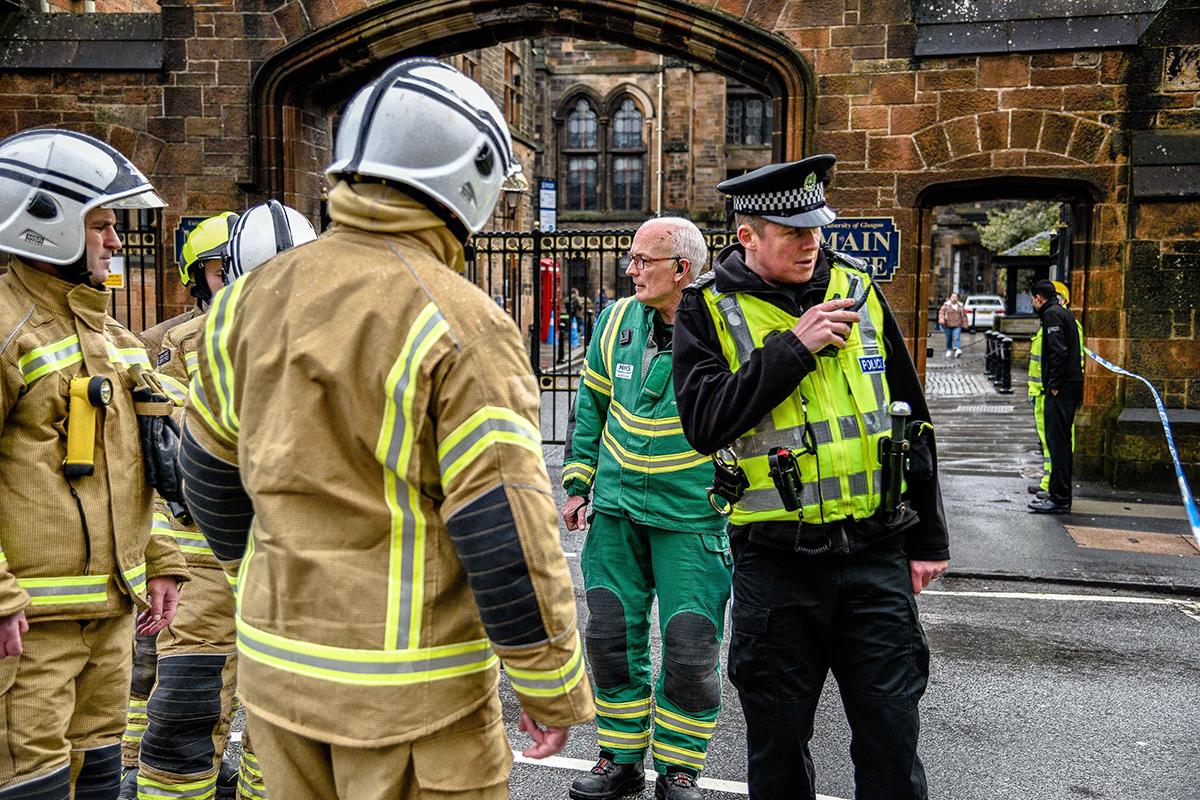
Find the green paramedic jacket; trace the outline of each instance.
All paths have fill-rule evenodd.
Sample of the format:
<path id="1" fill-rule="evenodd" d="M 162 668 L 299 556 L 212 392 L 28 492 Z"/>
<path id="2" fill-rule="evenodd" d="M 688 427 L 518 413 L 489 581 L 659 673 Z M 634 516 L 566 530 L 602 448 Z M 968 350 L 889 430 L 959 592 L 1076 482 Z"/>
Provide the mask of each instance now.
<path id="1" fill-rule="evenodd" d="M 696 452 L 685 439 L 676 406 L 670 351 L 659 351 L 653 337 L 655 309 L 628 297 L 606 308 L 599 317 L 589 345 L 568 430 L 562 485 L 570 496 L 586 496 L 592 490 L 594 510 L 625 516 L 640 523 L 673 531 L 707 533 L 723 531 L 725 522 L 710 505 L 706 492 L 714 477 L 711 459 Z"/>

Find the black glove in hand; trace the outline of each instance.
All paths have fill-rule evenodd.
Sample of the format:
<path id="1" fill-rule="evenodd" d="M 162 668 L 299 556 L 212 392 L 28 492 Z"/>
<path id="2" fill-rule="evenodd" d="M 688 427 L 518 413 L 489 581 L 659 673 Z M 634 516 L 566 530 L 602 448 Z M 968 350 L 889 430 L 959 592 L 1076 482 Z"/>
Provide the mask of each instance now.
<path id="1" fill-rule="evenodd" d="M 178 451 L 180 439 L 180 428 L 168 413 L 162 414 L 137 414 L 142 452 L 146 470 L 147 481 L 167 503 L 183 505 L 182 473 L 178 465 Z M 160 398 L 141 389 L 134 392 L 135 402 L 155 404 Z M 170 407 L 169 399 L 161 398 L 166 407 Z"/>

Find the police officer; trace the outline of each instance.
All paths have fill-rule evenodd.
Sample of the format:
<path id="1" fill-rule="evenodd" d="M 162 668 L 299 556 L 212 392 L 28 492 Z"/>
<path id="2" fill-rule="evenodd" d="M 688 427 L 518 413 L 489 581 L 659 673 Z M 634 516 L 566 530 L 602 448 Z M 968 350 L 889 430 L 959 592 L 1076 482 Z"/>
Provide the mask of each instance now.
<path id="1" fill-rule="evenodd" d="M 204 220 L 188 235 L 183 246 L 179 274 L 183 284 L 197 300 L 192 308 L 143 332 L 140 336 L 150 354 L 157 354 L 158 368 L 167 386 L 178 386 L 181 396 L 186 394 L 187 373 L 163 359 L 163 341 L 170 331 L 185 323 L 202 316 L 212 296 L 222 285 L 222 261 L 233 225 L 238 217 L 231 212 L 223 212 Z M 142 739 L 147 726 L 146 704 L 156 678 L 156 635 L 135 637 L 134 664 L 126 729 L 122 739 L 122 759 L 123 773 L 120 800 L 132 800 L 136 797 L 137 769 Z M 160 497 L 156 500 L 155 525 L 166 535 L 170 535 L 172 517 Z M 196 567 L 194 555 L 184 546 L 183 551 L 190 570 Z"/>
<path id="2" fill-rule="evenodd" d="M 235 779 L 242 797 L 265 798 L 266 792 L 249 737 L 244 737 L 240 772 L 220 772 L 231 720 L 236 679 L 234 596 L 225 574 L 204 537 L 182 507 L 173 512 L 165 504 L 156 509 L 155 527 L 176 538 L 194 576 L 186 591 L 186 602 L 172 627 L 158 634 L 157 679 L 146 707 L 148 723 L 141 746 L 135 792 L 139 800 L 156 800 L 185 793 L 227 792 L 231 798 Z M 252 207 L 240 216 L 216 218 L 222 225 L 229 217 L 236 221 L 226 237 L 227 246 L 206 250 L 217 254 L 222 266 L 216 273 L 217 289 L 232 283 L 282 251 L 317 239 L 312 224 L 298 212 L 273 200 Z M 155 358 L 160 371 L 186 383 L 197 371 L 199 347 L 206 317 L 203 313 L 168 331 Z"/>
<path id="3" fill-rule="evenodd" d="M 400 61 L 353 97 L 343 112 L 328 176 L 331 229 L 321 240 L 287 253 L 216 295 L 188 405 L 182 450 L 188 506 L 226 570 L 238 575 L 238 683 L 267 787 L 274 797 L 352 800 L 378 797 L 505 798 L 511 758 L 496 690 L 501 662 L 522 708 L 520 727 L 535 740 L 525 754 L 541 758 L 561 750 L 571 726 L 591 719 L 594 713 L 575 620 L 574 598 L 541 449 L 538 393 L 516 325 L 489 297 L 463 278 L 465 239 L 489 220 L 503 185 L 520 175 L 504 116 L 480 86 L 440 61 L 419 58 Z"/>
<path id="4" fill-rule="evenodd" d="M 1073 423 L 1075 413 L 1083 399 L 1082 333 L 1070 311 L 1059 302 L 1057 289 L 1050 280 L 1042 280 L 1032 286 L 1033 305 L 1041 320 L 1041 374 L 1044 402 L 1042 419 L 1051 466 L 1047 497 L 1037 497 L 1028 504 L 1032 513 L 1070 513 L 1072 499 Z"/>
<path id="5" fill-rule="evenodd" d="M 749 794 L 754 798 L 815 798 L 815 776 L 808 746 L 819 696 L 830 669 L 838 683 L 852 734 L 857 798 L 926 798 L 925 774 L 917 753 L 918 703 L 927 683 L 928 651 L 913 597 L 947 568 L 948 539 L 937 481 L 929 415 L 919 380 L 894 317 L 864 264 L 823 246 L 819 228 L 836 217 L 825 202 L 823 184 L 836 158 L 824 155 L 758 169 L 717 187 L 733 198 L 738 241 L 718 254 L 714 270 L 686 289 L 677 313 L 674 370 L 677 399 L 684 432 L 699 453 L 728 448 L 745 483 L 735 492 L 729 530 L 735 558 L 730 669 L 747 720 Z M 905 502 L 883 502 L 890 486 L 903 487 L 898 469 L 880 454 L 892 438 L 912 440 L 914 469 L 908 472 Z M 910 426 L 888 416 L 892 401 L 906 401 L 912 409 Z"/>
<path id="6" fill-rule="evenodd" d="M 1050 452 L 1047 444 L 1044 420 L 1045 392 L 1042 383 L 1042 369 L 1043 333 L 1040 325 L 1031 341 L 1027 388 L 1034 414 L 1035 426 L 1041 446 L 1043 471 L 1039 483 L 1028 485 L 1028 491 L 1041 499 L 1048 497 L 1051 468 Z M 1058 302 L 1065 308 L 1069 307 L 1070 297 L 1068 286 L 1059 281 L 1052 281 L 1057 293 Z M 1084 340 L 1081 323 L 1076 319 L 1076 327 L 1081 342 Z M 1072 426 L 1072 452 L 1074 448 L 1074 430 Z M 1081 365 L 1084 361 L 1082 348 L 1080 354 Z"/>
<path id="7" fill-rule="evenodd" d="M 144 427 L 141 412 L 167 413 L 150 392 L 136 401 L 130 368 L 150 369 L 150 360 L 137 338 L 108 315 L 112 295 L 104 285 L 113 256 L 121 247 L 114 208 L 156 208 L 164 205 L 144 175 L 120 153 L 97 139 L 70 131 L 44 129 L 19 133 L 0 142 L 0 250 L 9 254 L 8 271 L 0 280 L 0 513 L 0 655 L 0 692 L 6 709 L 0 763 L 0 798 L 107 800 L 115 799 L 120 778 L 120 739 L 125 723 L 136 607 L 143 610 L 136 624 L 143 635 L 156 634 L 172 621 L 187 567 L 172 538 L 151 532 L 152 493 L 146 459 L 171 450 L 176 439 L 157 439 L 143 454 L 143 432 L 164 432 L 161 418 Z"/>
<path id="8" fill-rule="evenodd" d="M 708 261 L 707 241 L 692 222 L 679 218 L 657 218 L 643 224 L 633 238 L 627 271 L 637 292 L 605 309 L 597 322 L 584 365 L 564 459 L 563 484 L 569 496 L 562 513 L 569 531 L 584 527 L 587 495 L 593 493 L 591 523 L 581 560 L 589 612 L 585 637 L 596 693 L 599 758 L 592 771 L 574 781 L 569 795 L 577 800 L 606 800 L 644 787 L 643 755 L 649 746 L 657 771 L 656 796 L 673 800 L 694 800 L 702 795 L 696 785 L 721 706 L 719 660 L 732 561 L 722 519 L 704 493 L 712 473 L 711 460 L 692 449 L 682 434 L 671 378 L 671 352 L 675 312 L 683 289 Z M 652 691 L 653 671 L 648 647 L 650 610 L 657 594 L 664 662 Z"/>

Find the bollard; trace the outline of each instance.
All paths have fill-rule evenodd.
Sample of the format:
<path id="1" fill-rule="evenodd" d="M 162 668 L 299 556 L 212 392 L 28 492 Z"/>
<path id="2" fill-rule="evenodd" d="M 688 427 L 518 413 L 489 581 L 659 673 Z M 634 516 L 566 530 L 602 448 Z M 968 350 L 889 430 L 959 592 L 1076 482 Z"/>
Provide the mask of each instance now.
<path id="1" fill-rule="evenodd" d="M 1008 395 L 1013 393 L 1011 376 L 1012 364 L 1012 348 L 1013 340 L 1009 336 L 1004 336 L 1002 340 L 1000 385 L 999 383 L 998 394 Z"/>
<path id="2" fill-rule="evenodd" d="M 986 378 L 991 379 L 995 376 L 995 340 L 994 331 L 989 330 L 985 334 L 985 349 L 984 372 Z"/>
<path id="3" fill-rule="evenodd" d="M 997 332 L 993 340 L 993 366 L 991 374 L 991 381 L 994 387 L 999 387 L 1002 379 L 1003 363 L 1003 342 L 1005 337 Z"/>

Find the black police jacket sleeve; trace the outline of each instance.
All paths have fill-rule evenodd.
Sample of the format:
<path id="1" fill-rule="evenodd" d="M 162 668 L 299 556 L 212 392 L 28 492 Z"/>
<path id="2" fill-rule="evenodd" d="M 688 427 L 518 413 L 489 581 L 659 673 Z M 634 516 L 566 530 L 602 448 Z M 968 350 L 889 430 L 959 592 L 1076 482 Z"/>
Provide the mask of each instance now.
<path id="1" fill-rule="evenodd" d="M 1081 345 L 1073 316 L 1068 310 L 1056 303 L 1045 309 L 1042 317 L 1043 335 L 1043 384 L 1046 390 L 1059 390 L 1070 384 L 1082 381 L 1082 372 L 1079 366 Z"/>
<path id="2" fill-rule="evenodd" d="M 685 291 L 676 312 L 673 349 L 673 375 L 677 404 L 685 437 L 698 452 L 709 455 L 728 445 L 755 426 L 769 412 L 785 400 L 805 376 L 815 368 L 814 357 L 794 335 L 774 335 L 769 337 L 736 374 L 731 371 L 720 345 L 716 330 L 701 295 L 693 290 Z"/>

